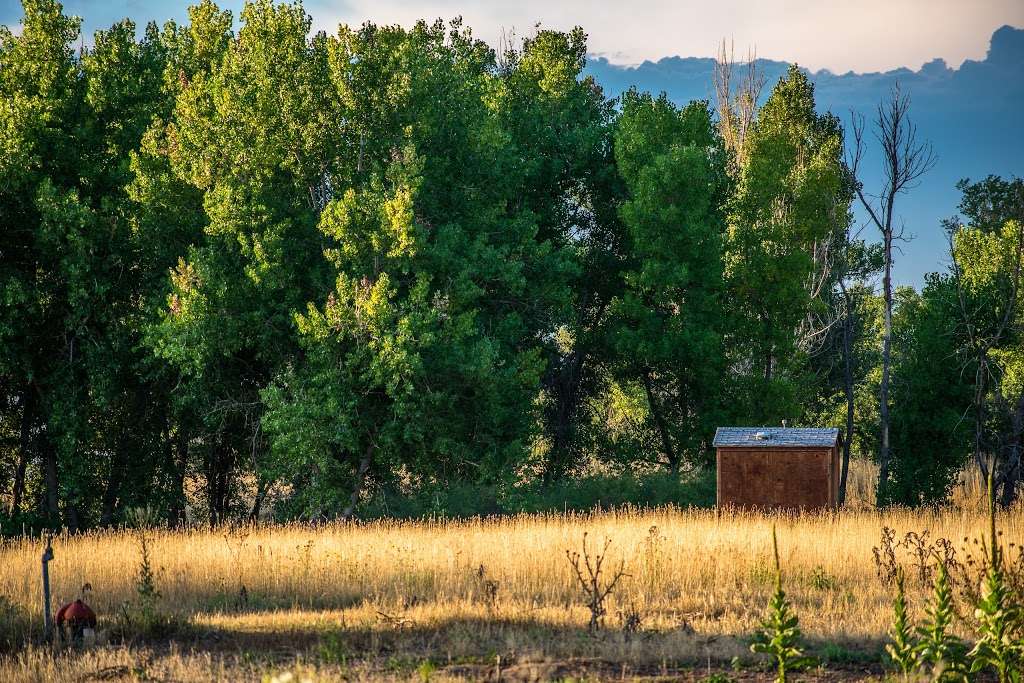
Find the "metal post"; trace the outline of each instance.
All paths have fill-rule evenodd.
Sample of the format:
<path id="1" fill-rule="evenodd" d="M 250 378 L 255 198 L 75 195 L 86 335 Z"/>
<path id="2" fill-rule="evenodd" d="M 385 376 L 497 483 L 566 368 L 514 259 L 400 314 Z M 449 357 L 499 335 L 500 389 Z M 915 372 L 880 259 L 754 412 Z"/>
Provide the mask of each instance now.
<path id="1" fill-rule="evenodd" d="M 48 566 L 48 562 L 54 558 L 51 542 L 52 536 L 48 534 L 46 547 L 42 555 L 43 610 L 44 616 L 45 638 L 48 643 L 52 640 L 53 626 L 50 607 L 51 599 Z"/>

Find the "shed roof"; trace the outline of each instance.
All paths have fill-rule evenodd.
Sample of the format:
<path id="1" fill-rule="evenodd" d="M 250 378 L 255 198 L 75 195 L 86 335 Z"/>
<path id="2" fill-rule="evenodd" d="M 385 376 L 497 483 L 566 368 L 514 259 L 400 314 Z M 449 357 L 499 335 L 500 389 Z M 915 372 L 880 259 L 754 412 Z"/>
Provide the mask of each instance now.
<path id="1" fill-rule="evenodd" d="M 838 428 L 792 428 L 770 427 L 718 427 L 713 444 L 715 448 L 724 447 L 832 447 L 837 445 L 839 432 Z"/>

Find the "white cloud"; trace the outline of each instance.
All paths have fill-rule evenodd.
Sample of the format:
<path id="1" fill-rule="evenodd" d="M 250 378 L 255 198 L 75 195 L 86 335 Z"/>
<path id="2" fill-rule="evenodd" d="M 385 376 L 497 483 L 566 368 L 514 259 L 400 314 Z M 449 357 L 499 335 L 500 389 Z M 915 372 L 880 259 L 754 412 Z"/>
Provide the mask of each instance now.
<path id="1" fill-rule="evenodd" d="M 886 70 L 904 65 L 915 69 L 936 56 L 957 67 L 963 60 L 983 58 L 992 32 L 1003 24 L 1024 26 L 1024 3 L 1019 0 L 858 0 L 781 0 L 769 1 L 745 0 L 683 1 L 663 0 L 520 0 L 516 3 L 457 0 L 307 0 L 306 5 L 318 27 L 333 32 L 338 23 L 360 24 L 366 20 L 407 25 L 420 18 L 450 18 L 460 14 L 477 35 L 494 45 L 503 31 L 515 30 L 518 35 L 531 34 L 536 23 L 562 31 L 580 24 L 590 35 L 589 50 L 617 63 L 632 63 L 674 55 L 713 56 L 722 37 L 734 41 L 738 54 L 753 46 L 761 57 L 798 62 L 812 69 L 827 68 L 837 72 Z"/>

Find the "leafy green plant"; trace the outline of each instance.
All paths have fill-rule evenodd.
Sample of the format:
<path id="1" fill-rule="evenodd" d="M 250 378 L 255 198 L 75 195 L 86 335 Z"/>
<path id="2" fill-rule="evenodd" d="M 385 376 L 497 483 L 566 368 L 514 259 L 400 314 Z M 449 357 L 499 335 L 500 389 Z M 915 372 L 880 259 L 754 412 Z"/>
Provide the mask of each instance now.
<path id="1" fill-rule="evenodd" d="M 947 568 L 940 561 L 937 565 L 937 573 L 934 584 L 934 592 L 931 604 L 926 610 L 927 620 L 917 629 L 920 639 L 915 648 L 919 669 L 926 669 L 934 681 L 954 680 L 966 680 L 966 648 L 962 641 L 950 631 L 951 627 L 956 616 L 952 591 Z"/>
<path id="2" fill-rule="evenodd" d="M 802 647 L 802 636 L 797 615 L 793 612 L 782 586 L 782 579 L 776 532 L 774 526 L 772 536 L 775 567 L 775 588 L 769 603 L 769 617 L 762 622 L 760 631 L 756 633 L 751 648 L 752 652 L 769 655 L 774 661 L 777 669 L 776 683 L 785 683 L 787 672 L 812 664 L 814 660 L 804 654 Z"/>
<path id="3" fill-rule="evenodd" d="M 878 651 L 865 650 L 848 647 L 840 643 L 829 642 L 824 644 L 819 653 L 818 658 L 823 665 L 828 664 L 844 664 L 871 663 L 877 661 L 878 657 Z"/>
<path id="4" fill-rule="evenodd" d="M 122 605 L 116 629 L 126 638 L 139 637 L 146 639 L 163 639 L 188 629 L 188 622 L 165 608 L 157 582 L 157 574 L 152 563 L 148 530 L 156 516 L 148 509 L 140 509 L 132 512 L 129 518 L 137 524 L 134 534 L 139 552 L 139 563 L 135 578 L 135 599 L 127 601 Z"/>
<path id="5" fill-rule="evenodd" d="M 837 589 L 838 585 L 838 579 L 829 573 L 820 565 L 813 568 L 809 578 L 809 584 L 818 591 L 832 591 Z"/>
<path id="6" fill-rule="evenodd" d="M 319 658 L 324 662 L 340 666 L 343 670 L 346 668 L 349 662 L 353 657 L 352 648 L 342 632 L 338 631 L 328 631 L 322 635 L 319 645 Z"/>
<path id="7" fill-rule="evenodd" d="M 428 659 L 425 659 L 417 668 L 417 672 L 422 683 L 427 683 L 431 680 L 433 675 L 437 670 L 438 666 Z"/>
<path id="8" fill-rule="evenodd" d="M 137 531 L 137 539 L 140 555 L 140 563 L 135 584 L 139 607 L 144 611 L 153 611 L 161 596 L 156 584 L 156 577 L 151 563 L 148 539 L 144 528 Z"/>
<path id="9" fill-rule="evenodd" d="M 715 672 L 706 676 L 702 679 L 702 683 L 734 683 L 735 679 L 723 672 Z"/>
<path id="10" fill-rule="evenodd" d="M 893 575 L 896 587 L 896 596 L 893 601 L 893 622 L 890 631 L 891 642 L 885 646 L 892 661 L 903 675 L 905 679 L 916 670 L 918 663 L 917 645 L 912 621 L 909 616 L 905 590 L 905 576 L 902 568 L 898 568 Z"/>
<path id="11" fill-rule="evenodd" d="M 990 474 L 989 485 L 989 537 L 986 548 L 989 553 L 989 562 L 982 585 L 980 598 L 976 606 L 975 615 L 978 625 L 978 641 L 969 654 L 971 661 L 970 672 L 975 673 L 987 668 L 995 670 L 1001 683 L 1012 683 L 1021 680 L 1021 669 L 1024 664 L 1024 647 L 1021 631 L 1022 610 L 1018 602 L 1019 596 L 1015 595 L 1005 576 L 1002 551 L 996 531 L 995 505 Z"/>

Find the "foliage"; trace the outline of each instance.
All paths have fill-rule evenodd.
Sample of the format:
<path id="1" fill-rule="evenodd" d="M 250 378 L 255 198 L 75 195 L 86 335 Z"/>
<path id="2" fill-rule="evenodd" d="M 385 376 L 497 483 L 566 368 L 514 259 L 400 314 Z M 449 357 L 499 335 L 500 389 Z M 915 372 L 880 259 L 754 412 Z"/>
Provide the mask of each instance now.
<path id="1" fill-rule="evenodd" d="M 1024 657 L 1024 598 L 1006 578 L 1003 550 L 996 531 L 996 507 L 993 488 L 994 475 L 989 476 L 989 532 L 988 541 L 989 561 L 983 580 L 980 597 L 975 608 L 978 637 L 974 647 L 968 654 L 971 661 L 970 672 L 974 673 L 989 668 L 996 670 L 1000 683 L 1009 683 L 1020 680 Z"/>
<path id="2" fill-rule="evenodd" d="M 170 524 L 267 518 L 318 519 L 387 514 L 474 514 L 662 503 L 708 505 L 713 428 L 725 424 L 840 424 L 852 399 L 856 455 L 877 456 L 881 302 L 871 288 L 879 251 L 850 233 L 854 180 L 843 162 L 844 132 L 835 116 L 817 113 L 813 86 L 804 71 L 791 68 L 727 147 L 709 102 L 678 103 L 634 90 L 613 102 L 585 72 L 588 39 L 583 30 L 540 31 L 492 50 L 459 21 L 340 28 L 317 34 L 302 4 L 254 0 L 236 16 L 207 0 L 189 8 L 187 22 L 137 27 L 127 19 L 87 37 L 56 0 L 24 0 L 21 29 L 0 28 L 0 214 L 8 227 L 0 257 L 0 474 L 0 530 L 111 527 L 145 503 Z M 1001 504 L 1016 497 L 1024 422 L 1015 245 L 1020 242 L 1020 181 L 992 178 L 960 185 L 965 226 L 952 225 L 955 268 L 898 297 L 893 362 L 893 464 L 883 502 L 917 505 L 941 501 L 971 442 L 966 414 L 974 408 L 976 461 L 996 456 Z"/>
<path id="3" fill-rule="evenodd" d="M 358 508 L 359 517 L 365 519 L 393 518 L 416 519 L 431 517 L 465 518 L 477 516 L 508 515 L 523 513 L 546 513 L 636 508 L 640 509 L 665 506 L 711 508 L 715 499 L 715 479 L 712 471 L 701 470 L 682 475 L 661 472 L 609 474 L 593 473 L 547 483 L 540 479 L 509 486 L 455 482 L 444 485 L 431 485 L 420 488 L 395 490 L 382 487 L 371 488 L 368 498 Z"/>
<path id="4" fill-rule="evenodd" d="M 804 654 L 798 616 L 794 613 L 782 585 L 782 574 L 779 559 L 776 531 L 773 525 L 773 549 L 775 573 L 775 586 L 768 605 L 769 615 L 762 623 L 760 629 L 755 635 L 751 648 L 752 652 L 769 655 L 774 662 L 777 672 L 776 679 L 777 683 L 786 683 L 787 673 L 813 663 L 813 659 Z"/>
<path id="5" fill-rule="evenodd" d="M 953 485 L 955 477 L 965 464 L 970 445 L 969 424 L 962 419 L 971 401 L 968 363 L 957 336 L 957 300 L 955 288 L 947 276 L 930 275 L 921 294 L 904 289 L 897 290 L 894 320 L 894 355 L 891 393 L 893 404 L 891 431 L 892 456 L 891 479 L 883 494 L 884 501 L 909 505 L 932 504 L 945 500 Z"/>
<path id="6" fill-rule="evenodd" d="M 956 615 L 954 601 L 948 571 L 943 563 L 938 563 L 933 595 L 931 603 L 926 609 L 926 618 L 917 630 L 919 638 L 915 648 L 920 667 L 927 670 L 933 680 L 966 680 L 966 648 L 961 640 L 951 632 Z"/>
<path id="7" fill-rule="evenodd" d="M 724 150 L 706 103 L 693 103 L 679 110 L 666 99 L 630 91 L 624 96 L 615 139 L 616 160 L 629 194 L 619 211 L 630 240 L 632 256 L 623 294 L 613 304 L 613 322 L 609 325 L 617 360 L 613 372 L 621 382 L 634 381 L 643 387 L 651 429 L 659 435 L 661 463 L 677 473 L 683 463 L 702 463 L 717 416 L 723 363 L 721 309 L 718 302 L 723 290 L 720 240 L 724 225 L 721 209 L 728 188 Z"/>
<path id="8" fill-rule="evenodd" d="M 886 650 L 892 660 L 904 677 L 916 671 L 918 666 L 918 651 L 913 624 L 909 616 L 905 590 L 905 578 L 903 570 L 899 567 L 895 577 L 896 595 L 893 601 L 893 620 L 889 635 L 892 642 L 886 644 Z"/>
<path id="9" fill-rule="evenodd" d="M 816 347 L 827 305 L 824 296 L 834 275 L 825 255 L 836 240 L 846 233 L 853 191 L 843 160 L 843 131 L 836 116 L 816 114 L 813 85 L 799 68 L 793 65 L 772 91 L 744 142 L 747 149 L 728 208 L 724 277 L 732 306 L 728 326 L 734 340 L 730 362 L 749 369 L 735 378 L 740 421 L 770 424 L 800 416 L 799 401 L 806 378 L 808 353 Z"/>

